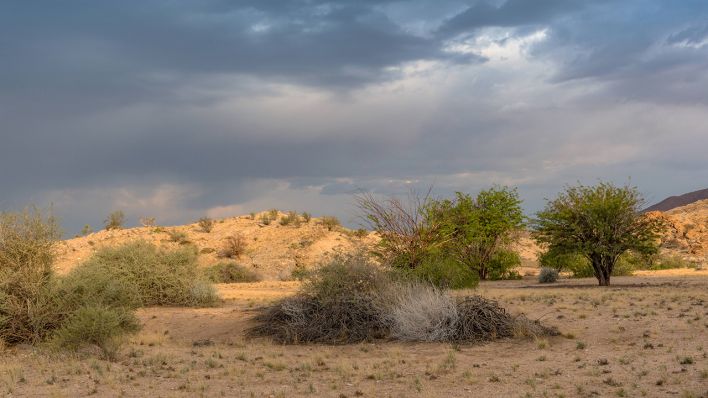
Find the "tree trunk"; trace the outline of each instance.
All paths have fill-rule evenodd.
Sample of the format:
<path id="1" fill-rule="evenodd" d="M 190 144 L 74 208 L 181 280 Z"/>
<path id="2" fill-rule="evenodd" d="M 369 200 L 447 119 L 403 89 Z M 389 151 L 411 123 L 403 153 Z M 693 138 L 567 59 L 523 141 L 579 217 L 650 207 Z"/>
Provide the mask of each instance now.
<path id="1" fill-rule="evenodd" d="M 607 259 L 600 256 L 593 258 L 592 263 L 594 270 L 595 275 L 598 280 L 599 286 L 610 286 L 611 268 L 610 261 L 607 261 Z"/>

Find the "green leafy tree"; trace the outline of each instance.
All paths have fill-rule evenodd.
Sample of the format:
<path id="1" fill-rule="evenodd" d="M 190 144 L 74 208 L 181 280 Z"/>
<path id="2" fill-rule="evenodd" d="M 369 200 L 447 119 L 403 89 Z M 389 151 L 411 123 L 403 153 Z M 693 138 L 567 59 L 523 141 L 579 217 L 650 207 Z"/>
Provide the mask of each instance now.
<path id="1" fill-rule="evenodd" d="M 610 183 L 602 182 L 594 186 L 570 186 L 556 198 L 548 202 L 544 210 L 538 212 L 533 224 L 533 235 L 539 244 L 547 246 L 549 250 L 555 253 L 578 253 L 587 258 L 600 285 L 609 286 L 611 276 L 620 257 L 627 251 L 645 255 L 656 253 L 658 249 L 657 242 L 663 224 L 657 219 L 643 215 L 640 211 L 644 204 L 644 200 L 636 187 L 627 186 L 617 187 Z"/>
<path id="2" fill-rule="evenodd" d="M 520 199 L 516 190 L 508 187 L 495 187 L 482 191 L 474 198 L 467 194 L 457 192 L 454 200 L 431 201 L 426 210 L 428 220 L 438 220 L 430 224 L 441 224 L 439 236 L 446 237 L 444 245 L 449 254 L 479 274 L 479 278 L 483 280 L 489 279 L 492 275 L 501 276 L 506 274 L 509 268 L 518 263 L 509 253 L 508 248 L 514 233 L 523 226 L 523 216 Z"/>

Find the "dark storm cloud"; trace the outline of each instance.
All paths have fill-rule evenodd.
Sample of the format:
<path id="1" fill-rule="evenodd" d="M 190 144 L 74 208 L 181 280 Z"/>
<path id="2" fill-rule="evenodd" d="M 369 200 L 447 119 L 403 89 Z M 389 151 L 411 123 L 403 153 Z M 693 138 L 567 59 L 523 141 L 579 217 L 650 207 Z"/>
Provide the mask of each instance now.
<path id="1" fill-rule="evenodd" d="M 0 209 L 48 198 L 73 204 L 67 223 L 79 225 L 81 211 L 105 213 L 114 194 L 124 202 L 148 197 L 136 209 L 147 212 L 150 205 L 169 207 L 176 222 L 214 206 L 257 201 L 269 193 L 258 181 L 287 181 L 291 190 L 319 189 L 322 196 L 339 197 L 359 188 L 399 192 L 412 185 L 433 183 L 444 191 L 472 189 L 491 181 L 520 185 L 535 195 L 577 178 L 647 176 L 664 168 L 686 175 L 671 182 L 696 180 L 708 167 L 696 148 L 706 143 L 697 126 L 705 125 L 708 85 L 708 2 L 693 0 L 671 2 L 656 0 L 603 1 L 519 0 L 470 1 L 182 0 L 119 1 L 99 0 L 39 1 L 11 0 L 0 2 L 0 187 Z M 506 55 L 497 57 L 500 67 L 490 65 L 494 52 L 481 53 L 479 42 L 501 47 L 541 31 L 544 39 L 522 45 L 524 61 L 510 65 Z M 665 138 L 674 133 L 694 145 L 676 144 Z M 644 112 L 668 117 L 637 121 Z M 670 154 L 658 154 L 649 145 L 666 147 Z M 635 111 L 634 104 L 653 104 Z M 665 122 L 673 114 L 680 123 Z M 588 155 L 577 147 L 594 149 Z"/>

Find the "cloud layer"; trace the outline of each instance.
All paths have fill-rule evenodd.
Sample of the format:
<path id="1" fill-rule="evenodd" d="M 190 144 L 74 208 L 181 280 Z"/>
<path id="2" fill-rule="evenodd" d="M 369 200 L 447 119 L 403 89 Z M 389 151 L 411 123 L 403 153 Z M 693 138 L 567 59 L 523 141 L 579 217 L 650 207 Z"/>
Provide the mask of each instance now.
<path id="1" fill-rule="evenodd" d="M 708 111 L 708 4 L 703 1 L 500 1 L 183 1 L 151 0 L 138 3 L 103 1 L 32 2 L 13 0 L 0 4 L 0 120 L 4 121 L 0 134 L 0 209 L 12 209 L 27 203 L 53 204 L 71 233 L 87 222 L 97 226 L 111 209 L 124 209 L 134 223 L 141 215 L 156 215 L 162 223 L 188 222 L 205 214 L 220 216 L 276 207 L 337 214 L 346 221 L 354 219 L 350 193 L 358 188 L 389 194 L 434 184 L 440 195 L 457 190 L 473 192 L 495 183 L 519 186 L 529 212 L 537 209 L 564 184 L 601 179 L 637 184 L 650 200 L 707 186 Z"/>

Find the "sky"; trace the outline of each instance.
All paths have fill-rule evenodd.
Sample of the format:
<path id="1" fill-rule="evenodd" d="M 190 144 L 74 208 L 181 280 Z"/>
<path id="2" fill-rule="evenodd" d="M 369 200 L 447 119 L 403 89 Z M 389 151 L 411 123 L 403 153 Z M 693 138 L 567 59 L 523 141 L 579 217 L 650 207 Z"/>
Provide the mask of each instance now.
<path id="1" fill-rule="evenodd" d="M 357 213 L 352 194 L 362 189 L 380 195 L 399 195 L 433 186 L 436 197 L 459 191 L 473 193 L 497 184 L 517 187 L 530 216 L 567 184 L 607 182 L 636 185 L 651 204 L 669 196 L 708 187 L 708 2 L 704 0 L 532 0 L 340 0 L 124 0 L 2 0 L 0 12 L 0 210 L 17 210 L 29 204 L 53 208 L 68 235 L 88 224 L 98 229 L 110 211 L 124 210 L 129 225 L 136 225 L 139 217 L 152 216 L 162 225 L 189 223 L 203 216 L 225 217 L 273 208 L 336 215 L 347 225 L 356 225 Z"/>

